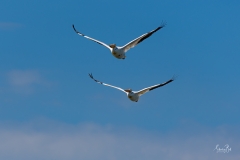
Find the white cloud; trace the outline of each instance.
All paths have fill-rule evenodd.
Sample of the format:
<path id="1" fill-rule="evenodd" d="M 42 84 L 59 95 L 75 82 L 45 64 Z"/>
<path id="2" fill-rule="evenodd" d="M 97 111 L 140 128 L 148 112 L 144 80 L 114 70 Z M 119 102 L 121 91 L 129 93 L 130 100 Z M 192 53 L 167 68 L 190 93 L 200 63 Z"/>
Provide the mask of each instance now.
<path id="1" fill-rule="evenodd" d="M 204 133 L 188 136 L 187 132 L 185 135 L 179 132 L 169 134 L 153 133 L 140 130 L 122 129 L 115 129 L 110 126 L 100 126 L 92 124 L 88 124 L 76 126 L 60 125 L 48 123 L 46 129 L 36 129 L 35 124 L 22 127 L 1 127 L 0 132 L 0 159 L 17 160 L 50 160 L 54 159 L 63 160 L 73 160 L 77 159 L 92 160 L 126 160 L 130 159 L 145 160 L 165 159 L 172 160 L 221 160 L 225 159 L 238 160 L 240 157 L 240 139 L 238 134 L 233 134 L 229 137 L 224 134 L 223 130 L 227 130 L 226 128 L 218 129 L 214 131 L 205 130 Z M 219 144 L 221 146 L 225 145 L 227 142 L 233 150 L 229 153 L 217 153 L 214 151 L 215 145 Z"/>

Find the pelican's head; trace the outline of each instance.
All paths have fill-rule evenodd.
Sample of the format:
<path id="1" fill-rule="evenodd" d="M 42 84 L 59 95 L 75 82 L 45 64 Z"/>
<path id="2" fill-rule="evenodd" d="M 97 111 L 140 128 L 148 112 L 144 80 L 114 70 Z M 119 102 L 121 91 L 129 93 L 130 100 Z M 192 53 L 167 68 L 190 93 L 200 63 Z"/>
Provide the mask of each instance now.
<path id="1" fill-rule="evenodd" d="M 132 93 L 132 89 L 127 89 L 123 91 L 130 93 L 131 91 Z"/>
<path id="2" fill-rule="evenodd" d="M 116 46 L 116 44 L 110 44 L 109 47 L 111 47 L 113 50 Z"/>

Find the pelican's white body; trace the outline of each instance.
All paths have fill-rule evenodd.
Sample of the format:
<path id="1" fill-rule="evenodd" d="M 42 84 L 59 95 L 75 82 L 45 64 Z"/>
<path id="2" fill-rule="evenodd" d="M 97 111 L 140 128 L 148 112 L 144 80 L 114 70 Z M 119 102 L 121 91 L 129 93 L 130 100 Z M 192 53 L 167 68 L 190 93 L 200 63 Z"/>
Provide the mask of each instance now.
<path id="1" fill-rule="evenodd" d="M 138 93 L 130 92 L 128 92 L 127 95 L 130 100 L 136 102 L 138 102 L 139 98 L 139 97 Z"/>
<path id="2" fill-rule="evenodd" d="M 111 51 L 112 55 L 118 59 L 125 59 L 126 58 L 124 49 L 120 47 L 116 46 L 116 47 L 111 49 Z"/>

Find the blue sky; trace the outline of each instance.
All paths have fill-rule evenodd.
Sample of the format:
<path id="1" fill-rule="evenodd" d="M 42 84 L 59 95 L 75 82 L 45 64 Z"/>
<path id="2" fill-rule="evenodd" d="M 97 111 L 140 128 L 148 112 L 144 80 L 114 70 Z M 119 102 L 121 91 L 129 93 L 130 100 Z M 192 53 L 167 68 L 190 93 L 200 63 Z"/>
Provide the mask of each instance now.
<path id="1" fill-rule="evenodd" d="M 0 56 L 0 138 L 5 142 L 0 144 L 0 158 L 12 160 L 45 159 L 121 159 L 197 159 L 240 159 L 240 154 L 239 123 L 240 103 L 239 99 L 240 91 L 240 65 L 239 61 L 240 57 L 240 18 L 240 1 L 178 1 L 174 0 L 168 1 L 112 1 L 107 0 L 99 1 L 48 1 L 44 0 L 36 2 L 28 0 L 20 1 L 10 0 L 0 2 Z M 109 44 L 115 43 L 120 46 L 141 35 L 159 26 L 164 21 L 168 22 L 166 26 L 136 47 L 128 51 L 126 60 L 118 60 L 104 47 L 77 35 L 72 28 L 73 23 L 80 32 Z M 104 82 L 124 88 L 130 88 L 137 90 L 166 81 L 174 75 L 178 76 L 174 82 L 146 94 L 136 103 L 130 101 L 125 94 L 117 90 L 97 84 L 88 77 L 88 73 L 93 73 L 95 78 Z M 228 143 L 233 150 L 226 155 L 212 151 L 218 143 L 221 147 Z"/>

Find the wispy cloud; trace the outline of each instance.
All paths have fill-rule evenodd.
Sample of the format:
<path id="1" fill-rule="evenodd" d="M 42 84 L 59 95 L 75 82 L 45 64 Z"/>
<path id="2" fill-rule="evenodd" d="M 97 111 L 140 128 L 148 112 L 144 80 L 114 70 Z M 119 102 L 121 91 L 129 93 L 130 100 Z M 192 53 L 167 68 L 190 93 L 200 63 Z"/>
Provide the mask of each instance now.
<path id="1" fill-rule="evenodd" d="M 19 23 L 7 22 L 0 22 L 0 30 L 13 30 L 18 28 L 23 27 L 23 25 Z"/>
<path id="2" fill-rule="evenodd" d="M 9 72 L 8 71 L 7 77 L 7 81 L 10 86 L 11 89 L 16 92 L 21 93 L 28 93 L 26 94 L 32 93 L 34 92 L 34 88 L 36 88 L 36 86 L 45 86 L 49 83 L 44 80 L 39 72 L 40 71 L 32 70 L 13 70 Z"/>
<path id="3" fill-rule="evenodd" d="M 180 160 L 221 160 L 229 159 L 236 160 L 240 158 L 240 139 L 238 134 L 232 134 L 231 137 L 227 137 L 222 131 L 228 129 L 226 128 L 218 129 L 214 131 L 205 130 L 204 133 L 193 135 L 189 137 L 183 134 L 178 134 L 178 132 L 170 134 L 153 133 L 140 130 L 119 129 L 117 130 L 112 127 L 106 126 L 100 126 L 93 124 L 88 124 L 76 126 L 72 126 L 64 125 L 56 127 L 58 125 L 48 123 L 48 126 L 53 125 L 47 129 L 40 129 L 34 130 L 32 126 L 12 128 L 6 127 L 1 127 L 0 132 L 0 159 L 17 160 L 28 160 L 33 159 L 38 160 L 42 159 L 49 160 L 53 159 L 64 160 L 68 159 L 69 160 L 81 159 L 88 160 L 116 160 L 131 159 L 144 160 L 149 159 L 153 160 L 157 159 Z M 216 144 L 225 145 L 227 142 L 233 150 L 229 153 L 217 153 L 213 151 Z M 235 130 L 236 133 L 240 131 Z"/>
<path id="4" fill-rule="evenodd" d="M 19 87 L 26 86 L 34 84 L 39 84 L 41 81 L 40 75 L 37 71 L 29 70 L 24 71 L 22 70 L 13 70 L 8 73 L 9 83 L 14 86 Z"/>

